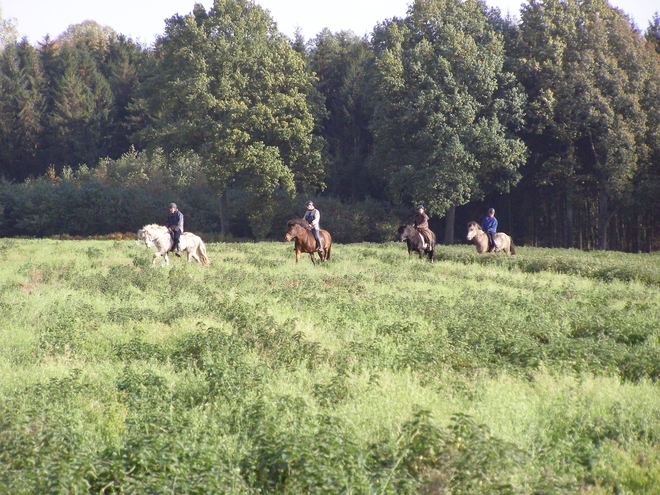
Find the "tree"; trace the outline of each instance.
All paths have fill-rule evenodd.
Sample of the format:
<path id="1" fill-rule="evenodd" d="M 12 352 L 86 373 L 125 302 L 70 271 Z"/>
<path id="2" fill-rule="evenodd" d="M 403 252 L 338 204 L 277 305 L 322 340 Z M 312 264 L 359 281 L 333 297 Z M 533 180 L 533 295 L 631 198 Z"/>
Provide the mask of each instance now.
<path id="1" fill-rule="evenodd" d="M 516 83 L 513 74 L 504 69 L 505 56 L 502 36 L 496 29 L 496 16 L 483 2 L 476 0 L 416 0 L 403 20 L 393 20 L 378 28 L 374 36 L 374 46 L 377 56 L 377 102 L 372 128 L 376 140 L 372 166 L 386 177 L 392 197 L 411 203 L 423 203 L 430 212 L 441 215 L 449 211 L 446 241 L 453 241 L 453 208 L 493 192 L 505 192 L 519 180 L 518 167 L 525 161 L 526 149 L 522 141 L 511 134 L 522 122 L 525 96 Z"/>
<path id="2" fill-rule="evenodd" d="M 645 33 L 645 37 L 646 41 L 652 45 L 657 53 L 660 54 L 660 16 L 657 11 L 653 17 L 651 21 L 649 21 L 649 25 Z"/>
<path id="3" fill-rule="evenodd" d="M 323 187 L 322 140 L 314 134 L 316 113 L 313 105 L 314 79 L 306 70 L 302 56 L 293 49 L 285 36 L 279 33 L 268 13 L 249 0 L 217 0 L 207 13 L 200 4 L 187 16 L 175 16 L 167 21 L 165 34 L 156 41 L 154 73 L 142 85 L 142 96 L 135 108 L 144 108 L 149 125 L 136 136 L 144 145 L 161 146 L 167 151 L 178 149 L 195 151 L 203 158 L 208 177 L 219 193 L 223 233 L 228 233 L 226 193 L 229 187 L 241 188 L 254 205 L 250 220 L 258 234 L 265 234 L 265 220 L 269 215 L 269 200 L 279 189 L 293 195 L 293 191 Z"/>
<path id="4" fill-rule="evenodd" d="M 43 125 L 45 110 L 45 91 L 46 83 L 37 51 L 24 40 L 6 47 L 0 56 L 0 169 L 5 177 L 13 179 L 17 178 L 22 179 L 30 175 L 39 175 L 46 171 L 41 162 L 42 156 Z"/>
<path id="5" fill-rule="evenodd" d="M 325 28 L 312 42 L 309 58 L 310 69 L 315 73 L 318 79 L 317 89 L 324 98 L 328 116 L 322 121 L 322 132 L 329 145 L 330 162 L 328 184 L 328 192 L 344 199 L 363 199 L 367 197 L 380 198 L 382 189 L 382 179 L 371 172 L 366 165 L 373 146 L 373 138 L 369 128 L 374 106 L 371 83 L 374 57 L 368 41 L 349 32 L 332 33 Z"/>
<path id="6" fill-rule="evenodd" d="M 547 0 L 542 3 L 532 0 L 522 11 L 522 21 L 517 55 L 521 63 L 519 73 L 530 97 L 528 116 L 531 140 L 541 145 L 534 147 L 536 156 L 533 162 L 538 164 L 537 176 L 539 181 L 552 184 L 564 193 L 567 230 L 567 248 L 573 245 L 573 205 L 576 200 L 586 200 L 596 205 L 597 247 L 605 250 L 608 223 L 631 194 L 635 175 L 641 159 L 647 154 L 645 138 L 647 116 L 639 101 L 648 76 L 644 61 L 648 58 L 641 39 L 628 18 L 602 0 L 567 1 Z"/>
<path id="7" fill-rule="evenodd" d="M 14 19 L 4 19 L 2 15 L 2 9 L 0 6 L 0 51 L 4 50 L 4 48 L 16 42 L 18 35 Z"/>
<path id="8" fill-rule="evenodd" d="M 52 76 L 51 106 L 49 112 L 49 138 L 48 145 L 51 151 L 51 163 L 61 166 L 68 165 L 91 164 L 96 162 L 98 158 L 107 155 L 110 138 L 108 131 L 111 123 L 111 116 L 114 102 L 112 92 L 108 82 L 100 71 L 93 55 L 85 43 L 78 43 L 74 45 L 66 44 L 56 52 L 56 71 Z"/>

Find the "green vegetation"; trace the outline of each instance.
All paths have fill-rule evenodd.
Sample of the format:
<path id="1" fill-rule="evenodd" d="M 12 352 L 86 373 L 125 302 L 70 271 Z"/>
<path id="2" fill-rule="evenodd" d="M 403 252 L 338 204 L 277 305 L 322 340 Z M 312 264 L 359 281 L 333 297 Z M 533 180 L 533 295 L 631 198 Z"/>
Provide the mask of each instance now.
<path id="1" fill-rule="evenodd" d="M 153 223 L 155 211 L 173 200 L 181 206 L 191 230 L 259 240 L 278 238 L 280 226 L 310 198 L 329 219 L 327 204 L 348 209 L 362 226 L 358 235 L 338 242 L 379 241 L 381 216 L 403 206 L 408 220 L 414 205 L 424 203 L 437 237 L 450 246 L 469 221 L 480 219 L 489 207 L 497 209 L 500 229 L 513 235 L 518 245 L 646 252 L 660 250 L 658 218 L 660 203 L 660 19 L 657 14 L 638 30 L 625 13 L 603 1 L 547 0 L 521 5 L 519 16 L 498 11 L 481 0 L 412 0 L 405 16 L 382 19 L 367 36 L 324 29 L 308 41 L 298 34 L 291 40 L 278 30 L 277 20 L 253 0 L 214 0 L 166 19 L 164 31 L 149 48 L 92 21 L 72 25 L 55 39 L 46 38 L 33 46 L 26 39 L 18 40 L 12 21 L 0 19 L 0 230 L 4 236 L 100 235 L 137 230 L 132 222 Z M 117 215 L 106 213 L 106 203 L 120 210 Z"/>
<path id="2" fill-rule="evenodd" d="M 660 256 L 519 248 L 519 256 L 476 255 L 473 246 L 440 247 L 435 265 L 409 258 L 401 243 L 336 245 L 331 262 L 315 267 L 305 257 L 296 265 L 290 243 L 208 243 L 211 266 L 206 268 L 174 258 L 170 267 L 150 268 L 150 252 L 133 241 L 73 241 L 1 239 L 0 244 L 0 377 L 0 492 L 15 494 L 64 493 L 398 493 L 651 494 L 660 491 L 660 397 L 657 380 L 660 376 Z"/>

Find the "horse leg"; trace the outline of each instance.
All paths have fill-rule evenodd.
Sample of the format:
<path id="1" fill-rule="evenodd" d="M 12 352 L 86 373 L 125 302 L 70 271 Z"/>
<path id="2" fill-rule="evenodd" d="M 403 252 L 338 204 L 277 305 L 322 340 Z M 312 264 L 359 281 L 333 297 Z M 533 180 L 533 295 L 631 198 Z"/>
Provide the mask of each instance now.
<path id="1" fill-rule="evenodd" d="M 314 252 L 311 252 L 310 254 L 309 252 L 311 260 L 314 266 L 315 264 Z"/>
<path id="2" fill-rule="evenodd" d="M 167 252 L 164 253 L 160 251 L 154 253 L 152 260 L 152 266 L 155 266 L 156 262 L 156 259 L 161 256 L 162 256 L 165 262 L 165 264 L 169 264 L 167 253 Z"/>
<path id="3" fill-rule="evenodd" d="M 295 248 L 294 249 L 296 259 L 296 263 L 298 263 L 300 258 L 301 251 Z"/>
<path id="4" fill-rule="evenodd" d="M 194 260 L 200 264 L 202 264 L 202 263 L 196 251 L 190 251 L 189 254 L 189 261 L 190 261 Z"/>

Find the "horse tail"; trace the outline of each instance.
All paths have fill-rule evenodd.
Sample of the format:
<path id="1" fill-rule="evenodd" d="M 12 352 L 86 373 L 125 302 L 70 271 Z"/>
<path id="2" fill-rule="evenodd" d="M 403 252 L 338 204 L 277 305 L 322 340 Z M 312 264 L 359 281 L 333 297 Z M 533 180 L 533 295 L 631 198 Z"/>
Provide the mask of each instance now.
<path id="1" fill-rule="evenodd" d="M 510 247 L 511 253 L 512 255 L 516 255 L 516 252 L 514 243 L 512 238 L 510 236 Z"/>
<path id="2" fill-rule="evenodd" d="M 326 258 L 324 259 L 328 260 L 330 259 L 331 247 L 331 243 L 329 243 L 328 247 L 326 249 Z"/>
<path id="3" fill-rule="evenodd" d="M 204 242 L 200 239 L 200 241 L 197 249 L 198 255 L 201 261 L 204 266 L 208 266 L 210 262 L 207 256 Z"/>

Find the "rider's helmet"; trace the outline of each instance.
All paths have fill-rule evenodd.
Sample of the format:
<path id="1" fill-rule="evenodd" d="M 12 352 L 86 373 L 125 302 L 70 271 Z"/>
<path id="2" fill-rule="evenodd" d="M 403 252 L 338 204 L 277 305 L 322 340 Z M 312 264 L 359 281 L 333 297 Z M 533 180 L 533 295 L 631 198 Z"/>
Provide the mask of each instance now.
<path id="1" fill-rule="evenodd" d="M 418 210 L 420 209 L 424 209 L 424 206 L 423 205 L 419 205 L 415 208 Z"/>
<path id="2" fill-rule="evenodd" d="M 489 214 L 495 214 L 495 210 L 494 208 L 490 208 L 488 211 Z"/>
<path id="3" fill-rule="evenodd" d="M 173 203 L 173 202 L 169 204 L 169 208 L 177 208 L 177 207 L 176 203 Z"/>
<path id="4" fill-rule="evenodd" d="M 307 201 L 306 204 L 306 206 L 311 206 L 309 205 L 313 206 L 313 202 L 311 201 Z"/>

